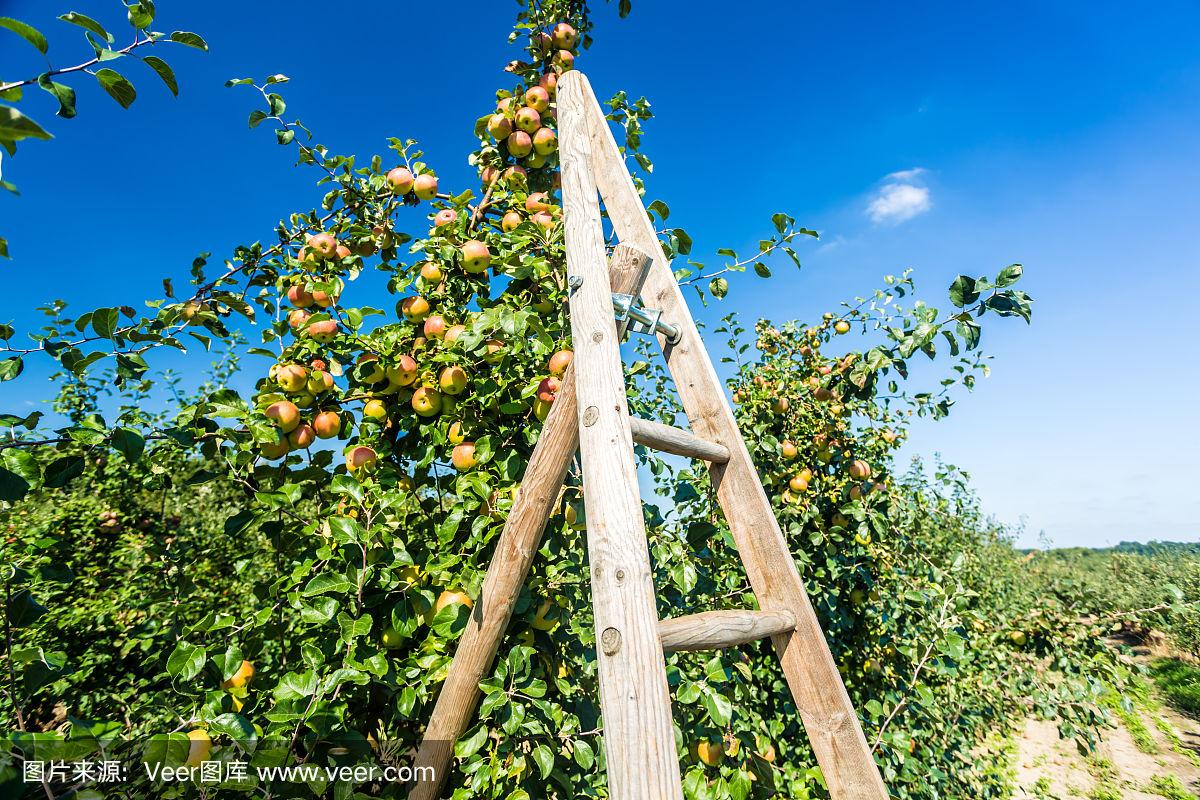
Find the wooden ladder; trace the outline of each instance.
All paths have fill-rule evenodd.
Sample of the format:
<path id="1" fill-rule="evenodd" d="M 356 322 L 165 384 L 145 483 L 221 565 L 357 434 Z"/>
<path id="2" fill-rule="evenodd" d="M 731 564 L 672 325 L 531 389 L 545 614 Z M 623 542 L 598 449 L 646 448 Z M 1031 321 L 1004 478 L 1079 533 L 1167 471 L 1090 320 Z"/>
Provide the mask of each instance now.
<path id="1" fill-rule="evenodd" d="M 834 800 L 887 800 L 887 793 L 772 508 L 759 479 L 719 380 L 603 113 L 585 76 L 572 70 L 557 84 L 562 186 L 574 356 L 530 460 L 516 500 L 500 536 L 491 565 L 439 695 L 414 766 L 433 768 L 438 781 L 416 784 L 409 800 L 435 800 L 455 743 L 471 721 L 479 698 L 479 685 L 489 671 L 574 454 L 581 453 L 609 795 L 616 800 L 683 798 L 663 652 L 725 648 L 770 636 L 827 786 Z M 760 610 L 714 611 L 659 621 L 633 448 L 634 443 L 705 461 Z M 629 416 L 620 344 L 630 320 L 629 308 L 656 332 L 692 432 Z M 607 265 L 600 207 L 601 197 L 619 243 Z M 614 315 L 614 295 L 639 298 L 662 314 L 647 320 L 628 299 Z"/>

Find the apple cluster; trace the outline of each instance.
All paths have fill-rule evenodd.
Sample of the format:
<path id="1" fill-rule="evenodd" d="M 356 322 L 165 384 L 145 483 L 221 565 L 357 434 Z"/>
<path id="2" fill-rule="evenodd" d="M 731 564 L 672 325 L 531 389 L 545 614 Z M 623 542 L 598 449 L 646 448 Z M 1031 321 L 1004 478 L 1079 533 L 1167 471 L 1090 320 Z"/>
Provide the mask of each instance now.
<path id="1" fill-rule="evenodd" d="M 480 463 L 470 434 L 473 424 L 458 411 L 458 403 L 470 399 L 476 381 L 501 368 L 514 350 L 492 324 L 477 324 L 482 312 L 466 310 L 508 304 L 544 315 L 561 314 L 565 293 L 554 277 L 561 259 L 561 209 L 554 196 L 558 188 L 555 98 L 558 76 L 572 67 L 580 38 L 572 25 L 562 22 L 532 36 L 530 48 L 539 64 L 522 66 L 523 84 L 503 96 L 478 129 L 484 142 L 478 160 L 484 195 L 472 206 L 469 193 L 455 198 L 439 193 L 438 178 L 428 166 L 405 155 L 404 163 L 380 174 L 370 190 L 400 206 L 432 202 L 429 236 L 412 244 L 418 262 L 396 273 L 392 287 L 403 292 L 395 312 L 407 325 L 386 327 L 367 337 L 357 334 L 361 324 L 338 306 L 345 282 L 363 268 L 361 259 L 383 250 L 385 259 L 409 237 L 394 233 L 387 217 L 372 225 L 370 234 L 318 230 L 294 255 L 296 271 L 279 290 L 284 296 L 287 329 L 296 339 L 259 387 L 256 406 L 267 422 L 254 428 L 259 454 L 270 461 L 310 447 L 319 439 L 348 438 L 353 444 L 344 453 L 349 471 L 371 471 L 413 421 L 429 424 L 441 418 L 451 465 L 460 472 L 472 470 Z M 529 402 L 530 417 L 544 422 L 560 387 L 571 353 L 563 348 L 552 356 Z M 490 300 L 497 278 L 507 278 L 501 298 Z"/>

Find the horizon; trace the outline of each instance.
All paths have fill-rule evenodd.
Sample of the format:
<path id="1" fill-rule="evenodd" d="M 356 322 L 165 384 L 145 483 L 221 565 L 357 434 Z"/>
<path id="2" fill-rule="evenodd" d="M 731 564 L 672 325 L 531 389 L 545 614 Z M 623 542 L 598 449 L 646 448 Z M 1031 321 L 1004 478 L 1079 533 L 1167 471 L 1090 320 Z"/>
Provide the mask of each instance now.
<path id="1" fill-rule="evenodd" d="M 1167 4 L 1130 20 L 1111 5 L 1079 15 L 1026 3 L 996 16 L 983 36 L 976 15 L 943 2 L 920 29 L 900 10 L 873 3 L 865 15 L 837 9 L 781 9 L 760 0 L 743 5 L 732 30 L 715 3 L 695 3 L 683 20 L 640 0 L 625 21 L 609 6 L 596 9 L 595 45 L 578 62 L 604 98 L 620 88 L 652 101 L 644 151 L 655 161 L 646 200 L 663 199 L 696 241 L 692 256 L 704 261 L 719 246 L 753 250 L 774 212 L 784 211 L 823 236 L 800 249 L 802 271 L 781 263 L 770 281 L 739 275 L 726 302 L 691 311 L 709 323 L 736 309 L 748 328 L 754 319 L 810 319 L 914 264 L 919 297 L 944 308 L 946 287 L 957 273 L 992 274 L 1013 261 L 1026 265 L 1022 287 L 1035 297 L 1033 324 L 997 319 L 983 333 L 994 374 L 958 400 L 948 420 L 916 422 L 897 462 L 940 454 L 969 473 L 986 512 L 1016 529 L 1018 547 L 1037 547 L 1043 531 L 1054 547 L 1108 547 L 1123 541 L 1200 541 L 1200 498 L 1185 490 L 1200 478 L 1198 430 L 1179 401 L 1200 391 L 1183 346 L 1200 324 L 1163 303 L 1200 287 L 1199 199 L 1185 189 L 1200 180 L 1200 56 L 1187 42 L 1185 18 L 1200 21 L 1196 8 Z M 210 249 L 218 260 L 236 243 L 268 239 L 277 218 L 317 204 L 322 192 L 267 131 L 245 129 L 255 93 L 223 87 L 227 78 L 287 73 L 288 117 L 299 116 L 331 149 L 363 156 L 384 150 L 386 135 L 419 138 L 440 176 L 456 188 L 470 185 L 471 128 L 505 80 L 511 5 L 463 21 L 447 8 L 397 10 L 381 4 L 355 52 L 356 72 L 299 48 L 310 14 L 278 19 L 262 8 L 240 10 L 239 29 L 276 31 L 247 49 L 218 10 L 161 2 L 161 28 L 195 30 L 210 42 L 207 55 L 179 48 L 165 54 L 180 77 L 176 100 L 146 69 L 128 69 L 139 99 L 123 111 L 95 86 L 78 80 L 79 120 L 56 119 L 50 97 L 30 98 L 27 109 L 58 141 L 26 143 L 0 166 L 23 196 L 0 198 L 0 229 L 12 251 L 9 305 L 19 333 L 37 325 L 35 306 L 61 295 L 75 307 L 159 297 L 164 276 L 181 283 L 196 252 Z M 473 58 L 405 60 L 402 86 L 389 95 L 387 33 L 396 29 L 433 31 L 434 51 L 465 46 Z M 0 11 L 43 29 L 58 60 L 70 63 L 83 39 L 39 3 L 0 1 Z M 0 73 L 17 76 L 37 69 L 36 51 L 0 29 Z M 761 47 L 727 53 L 721 43 L 753 41 L 752 30 L 799 30 L 795 55 Z M 43 393 L 47 364 L 29 364 L 22 380 L 4 385 L 12 401 L 30 403 Z M 710 200 L 714 181 L 735 182 L 746 202 L 733 213 Z M 713 101 L 772 113 L 731 129 L 729 107 L 703 115 Z M 114 18 L 111 4 L 98 0 L 77 6 L 105 22 Z M 1005 60 L 1008 40 L 1024 43 L 1023 59 Z M 120 273 L 122 280 L 98 286 L 96 272 Z M 151 361 L 154 368 L 185 363 L 172 356 Z M 75 225 L 69 214 L 90 216 L 90 226 Z M 55 280 L 25 279 L 56 268 Z M 820 78 L 793 84 L 790 74 Z"/>

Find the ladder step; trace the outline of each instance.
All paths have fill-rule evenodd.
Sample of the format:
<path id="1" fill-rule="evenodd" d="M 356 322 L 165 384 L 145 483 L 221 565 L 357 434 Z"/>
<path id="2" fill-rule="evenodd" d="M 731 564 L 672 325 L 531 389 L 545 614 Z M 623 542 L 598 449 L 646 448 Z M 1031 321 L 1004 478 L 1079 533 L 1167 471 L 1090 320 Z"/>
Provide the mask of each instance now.
<path id="1" fill-rule="evenodd" d="M 719 649 L 740 645 L 778 634 L 791 632 L 796 626 L 794 616 L 788 611 L 722 610 L 706 612 L 680 617 L 661 620 L 658 625 L 659 638 L 665 652 Z"/>
<path id="2" fill-rule="evenodd" d="M 700 439 L 689 432 L 675 427 L 637 417 L 630 417 L 632 437 L 635 442 L 659 451 L 721 464 L 728 462 L 730 457 L 729 450 L 722 445 Z"/>

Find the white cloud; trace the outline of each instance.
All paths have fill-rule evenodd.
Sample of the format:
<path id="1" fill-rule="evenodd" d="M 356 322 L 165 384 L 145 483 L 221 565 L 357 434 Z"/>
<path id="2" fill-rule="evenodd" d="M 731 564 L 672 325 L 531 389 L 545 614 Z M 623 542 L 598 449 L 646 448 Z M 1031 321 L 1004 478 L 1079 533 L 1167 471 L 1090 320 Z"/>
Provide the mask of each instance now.
<path id="1" fill-rule="evenodd" d="M 919 167 L 889 174 L 884 179 L 884 183 L 867 205 L 866 211 L 871 220 L 877 224 L 889 223 L 896 224 L 909 220 L 930 210 L 932 206 L 929 188 L 917 184 L 927 170 Z"/>
<path id="2" fill-rule="evenodd" d="M 924 175 L 928 171 L 924 168 L 919 167 L 911 169 L 894 172 L 884 177 L 884 181 L 905 182 L 913 181 Z"/>

